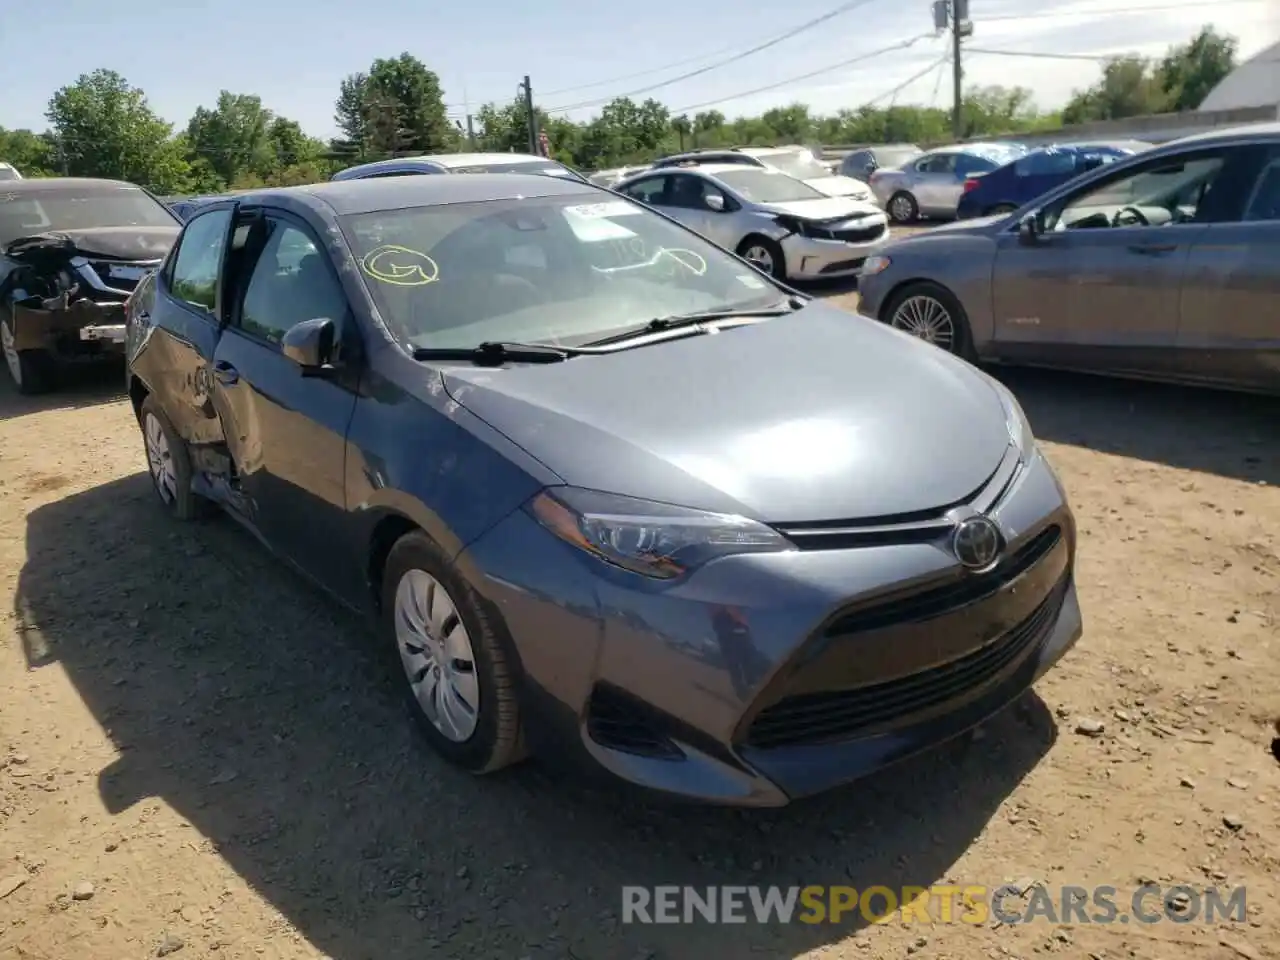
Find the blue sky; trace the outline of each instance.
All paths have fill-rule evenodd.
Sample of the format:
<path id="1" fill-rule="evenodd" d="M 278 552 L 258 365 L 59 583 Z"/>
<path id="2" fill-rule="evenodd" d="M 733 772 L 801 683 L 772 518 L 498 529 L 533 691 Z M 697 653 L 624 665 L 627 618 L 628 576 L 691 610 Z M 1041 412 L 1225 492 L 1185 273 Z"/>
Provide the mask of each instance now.
<path id="1" fill-rule="evenodd" d="M 134 7 L 86 0 L 63 0 L 56 15 L 29 16 L 0 35 L 0 126 L 44 129 L 47 99 L 55 89 L 100 66 L 115 69 L 145 91 L 158 114 L 182 127 L 197 106 L 211 104 L 221 89 L 260 95 L 267 106 L 321 137 L 333 134 L 333 103 L 341 76 L 366 68 L 375 57 L 411 52 L 440 75 L 451 114 L 459 117 L 487 100 L 510 100 L 523 74 L 530 74 L 540 107 L 551 109 L 626 94 L 724 59 L 837 7 L 838 0 L 792 0 L 784 4 L 745 4 L 740 0 L 685 0 L 678 4 L 612 6 L 586 0 L 478 0 L 444 4 L 410 0 L 383 0 L 367 6 L 345 0 L 227 0 L 214 4 L 184 0 Z M 947 40 L 928 36 L 906 50 L 793 83 L 784 81 L 930 31 L 929 0 L 870 0 L 863 6 L 744 60 L 646 93 L 676 110 L 704 103 L 731 116 L 800 100 L 826 113 L 878 97 L 944 56 Z M 1084 54 L 1159 53 L 1209 22 L 1238 36 L 1246 56 L 1280 39 L 1280 0 L 1215 0 L 1177 9 L 1123 14 L 1132 8 L 1187 4 L 1185 0 L 971 0 L 974 47 Z M 1099 67 L 1091 61 L 1027 59 L 974 54 L 966 59 L 966 83 L 1027 85 L 1043 106 L 1059 105 L 1077 88 L 1096 80 Z M 898 103 L 948 103 L 950 69 L 930 71 L 898 94 Z M 589 103 L 567 114 L 584 120 L 600 108 Z M 775 90 L 744 97 L 742 92 L 781 83 Z"/>

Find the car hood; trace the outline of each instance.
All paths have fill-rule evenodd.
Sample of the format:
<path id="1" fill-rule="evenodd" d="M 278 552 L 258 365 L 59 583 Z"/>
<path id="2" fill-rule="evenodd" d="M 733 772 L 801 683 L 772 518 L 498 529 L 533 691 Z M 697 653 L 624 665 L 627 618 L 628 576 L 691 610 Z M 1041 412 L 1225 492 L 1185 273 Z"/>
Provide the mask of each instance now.
<path id="1" fill-rule="evenodd" d="M 181 231 L 181 225 L 176 223 L 171 227 L 108 227 L 50 231 L 44 235 L 66 238 L 77 251 L 87 256 L 99 256 L 114 259 L 137 261 L 157 260 L 165 256 Z"/>
<path id="2" fill-rule="evenodd" d="M 740 513 L 774 523 L 878 518 L 946 507 L 968 499 L 995 472 L 1011 441 L 1001 400 L 985 374 L 941 350 L 868 319 L 814 302 L 794 315 L 709 335 L 697 335 L 600 356 L 575 357 L 560 363 L 487 368 L 445 367 L 444 384 L 452 399 L 502 433 L 572 485 L 721 512 Z"/>
<path id="3" fill-rule="evenodd" d="M 850 196 L 854 195 L 865 196 L 868 192 L 867 184 L 853 178 L 840 175 L 832 175 L 832 176 L 809 179 L 803 181 L 809 186 L 829 196 L 836 197 Z"/>
<path id="4" fill-rule="evenodd" d="M 870 216 L 874 215 L 883 217 L 884 213 L 879 207 L 869 202 L 852 200 L 844 197 L 830 197 L 779 203 L 758 203 L 757 206 L 768 211 L 787 214 L 811 221 L 836 221 Z"/>

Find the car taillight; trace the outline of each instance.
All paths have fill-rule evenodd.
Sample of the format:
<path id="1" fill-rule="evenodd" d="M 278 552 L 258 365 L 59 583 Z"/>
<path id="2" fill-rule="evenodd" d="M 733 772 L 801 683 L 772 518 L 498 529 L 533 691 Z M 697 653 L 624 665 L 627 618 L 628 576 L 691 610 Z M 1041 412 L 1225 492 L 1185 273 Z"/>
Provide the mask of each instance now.
<path id="1" fill-rule="evenodd" d="M 978 179 L 968 178 L 964 183 L 962 192 L 967 193 L 978 187 L 979 183 Z"/>

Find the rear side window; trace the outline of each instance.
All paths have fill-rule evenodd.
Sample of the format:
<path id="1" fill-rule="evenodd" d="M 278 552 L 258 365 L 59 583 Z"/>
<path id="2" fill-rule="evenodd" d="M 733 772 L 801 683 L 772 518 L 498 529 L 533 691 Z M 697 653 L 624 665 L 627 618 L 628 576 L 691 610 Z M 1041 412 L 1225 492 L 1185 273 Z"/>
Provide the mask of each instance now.
<path id="1" fill-rule="evenodd" d="M 196 308 L 212 313 L 216 307 L 216 295 L 222 257 L 226 243 L 232 210 L 226 209 L 201 214 L 192 218 L 181 236 L 169 280 L 170 291 L 174 296 Z"/>
<path id="2" fill-rule="evenodd" d="M 989 159 L 982 157 L 962 154 L 956 157 L 955 172 L 961 176 L 967 176 L 974 173 L 985 173 L 995 169 L 998 165 Z"/>

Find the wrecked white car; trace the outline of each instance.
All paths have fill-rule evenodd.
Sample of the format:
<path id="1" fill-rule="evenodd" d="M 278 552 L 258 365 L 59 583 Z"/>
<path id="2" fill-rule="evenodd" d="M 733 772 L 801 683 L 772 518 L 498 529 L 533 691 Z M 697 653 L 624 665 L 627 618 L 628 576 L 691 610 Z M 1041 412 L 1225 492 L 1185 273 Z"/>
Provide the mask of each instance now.
<path id="1" fill-rule="evenodd" d="M 0 185 L 0 340 L 7 368 L 19 392 L 32 395 L 55 388 L 59 371 L 67 365 L 124 356 L 124 304 L 141 278 L 158 267 L 181 230 L 181 222 L 158 200 L 136 185 L 117 181 L 73 178 L 13 180 Z"/>

